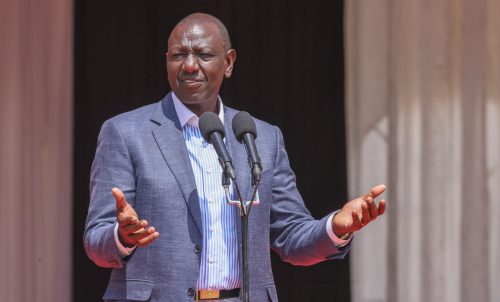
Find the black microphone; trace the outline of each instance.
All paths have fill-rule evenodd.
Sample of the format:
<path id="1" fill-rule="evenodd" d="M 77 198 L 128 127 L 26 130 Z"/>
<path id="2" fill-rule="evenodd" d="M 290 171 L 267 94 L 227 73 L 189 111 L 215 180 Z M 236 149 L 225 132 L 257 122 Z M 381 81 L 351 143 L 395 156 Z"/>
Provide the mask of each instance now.
<path id="1" fill-rule="evenodd" d="M 200 116 L 199 123 L 199 127 L 204 138 L 208 142 L 212 143 L 217 154 L 219 158 L 220 163 L 224 172 L 234 181 L 236 178 L 233 165 L 230 157 L 224 144 L 223 140 L 225 133 L 224 127 L 220 119 L 215 113 L 211 112 L 205 112 Z"/>
<path id="2" fill-rule="evenodd" d="M 249 162 L 253 177 L 253 182 L 259 183 L 262 170 L 261 162 L 259 157 L 255 143 L 255 139 L 257 138 L 257 134 L 255 122 L 249 113 L 244 111 L 242 111 L 237 113 L 234 117 L 232 121 L 232 125 L 233 131 L 238 141 L 244 145 L 248 156 Z"/>

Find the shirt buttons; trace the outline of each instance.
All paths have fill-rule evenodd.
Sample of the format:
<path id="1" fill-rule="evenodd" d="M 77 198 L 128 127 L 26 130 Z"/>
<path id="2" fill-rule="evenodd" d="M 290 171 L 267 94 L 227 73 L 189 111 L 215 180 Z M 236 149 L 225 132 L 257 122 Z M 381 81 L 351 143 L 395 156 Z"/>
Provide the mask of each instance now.
<path id="1" fill-rule="evenodd" d="M 214 200 L 213 202 L 213 199 L 208 199 L 208 203 L 211 204 L 213 204 Z"/>
<path id="2" fill-rule="evenodd" d="M 215 232 L 215 227 L 213 226 L 209 228 L 211 229 L 210 230 L 211 232 Z"/>
<path id="3" fill-rule="evenodd" d="M 207 169 L 206 173 L 209 174 L 213 173 L 212 172 L 212 170 L 211 169 Z"/>
<path id="4" fill-rule="evenodd" d="M 215 258 L 214 257 L 210 257 L 209 259 L 209 263 L 215 263 Z"/>

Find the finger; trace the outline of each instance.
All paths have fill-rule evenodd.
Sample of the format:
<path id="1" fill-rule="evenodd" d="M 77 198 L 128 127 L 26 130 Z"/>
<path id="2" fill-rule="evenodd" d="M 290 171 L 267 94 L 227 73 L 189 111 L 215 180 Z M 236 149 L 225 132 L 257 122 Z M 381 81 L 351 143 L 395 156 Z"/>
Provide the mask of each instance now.
<path id="1" fill-rule="evenodd" d="M 128 204 L 122 191 L 116 187 L 112 189 L 112 193 L 115 199 L 116 203 L 116 207 L 118 211 L 122 211 Z"/>
<path id="2" fill-rule="evenodd" d="M 368 197 L 366 201 L 368 208 L 371 220 L 375 220 L 378 215 L 378 211 L 377 206 L 374 201 L 373 198 L 369 197 Z"/>
<path id="3" fill-rule="evenodd" d="M 153 232 L 153 233 L 142 239 L 138 241 L 137 245 L 139 246 L 143 246 L 147 245 L 151 243 L 159 237 L 159 233 L 157 232 Z"/>
<path id="4" fill-rule="evenodd" d="M 136 232 L 147 227 L 148 226 L 148 222 L 146 220 L 142 220 L 135 223 L 126 225 L 123 226 L 122 229 L 125 234 L 131 234 Z"/>
<path id="5" fill-rule="evenodd" d="M 372 188 L 371 189 L 368 193 L 365 194 L 365 201 L 366 199 L 366 198 L 370 197 L 374 199 L 385 191 L 386 188 L 385 185 L 381 184 L 382 185 L 378 185 Z"/>
<path id="6" fill-rule="evenodd" d="M 128 234 L 120 233 L 120 234 L 125 240 L 128 244 L 133 245 L 139 245 L 139 241 L 155 232 L 154 228 L 144 228 L 140 230 L 135 232 L 136 233 Z"/>
<path id="7" fill-rule="evenodd" d="M 362 221 L 362 226 L 364 226 L 370 222 L 370 216 L 368 208 L 368 205 L 365 203 L 363 203 L 361 207 L 362 214 L 361 223 Z"/>
<path id="8" fill-rule="evenodd" d="M 119 212 L 117 216 L 117 221 L 120 227 L 123 227 L 127 225 L 133 225 L 137 223 L 138 221 L 138 217 L 124 212 Z"/>
<path id="9" fill-rule="evenodd" d="M 385 213 L 386 207 L 386 202 L 385 200 L 381 200 L 378 206 L 378 215 L 383 215 Z"/>
<path id="10" fill-rule="evenodd" d="M 351 231 L 355 231 L 358 230 L 362 228 L 362 224 L 361 220 L 357 211 L 352 211 L 351 214 L 353 222 L 353 230 Z"/>
<path id="11" fill-rule="evenodd" d="M 148 228 L 144 228 L 139 230 L 134 233 L 126 235 L 129 237 L 127 238 L 129 238 L 138 244 L 139 240 L 140 240 L 148 236 L 156 231 L 154 227 L 150 227 Z"/>

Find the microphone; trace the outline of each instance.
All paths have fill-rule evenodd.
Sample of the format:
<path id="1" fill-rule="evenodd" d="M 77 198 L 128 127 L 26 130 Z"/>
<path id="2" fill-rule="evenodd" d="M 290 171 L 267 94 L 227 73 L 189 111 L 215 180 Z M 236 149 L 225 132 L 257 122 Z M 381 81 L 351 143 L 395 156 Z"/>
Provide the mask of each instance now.
<path id="1" fill-rule="evenodd" d="M 257 136 L 256 126 L 254 121 L 249 113 L 244 111 L 242 111 L 237 113 L 234 117 L 232 121 L 232 125 L 233 131 L 238 141 L 244 145 L 248 156 L 250 168 L 251 168 L 254 183 L 259 183 L 262 170 L 261 162 L 257 150 L 255 143 Z"/>
<path id="2" fill-rule="evenodd" d="M 199 123 L 199 127 L 204 138 L 208 142 L 212 143 L 217 154 L 221 165 L 224 172 L 234 181 L 236 178 L 234 168 L 230 157 L 224 144 L 223 140 L 225 133 L 224 127 L 220 119 L 215 113 L 211 112 L 205 112 L 200 116 Z"/>

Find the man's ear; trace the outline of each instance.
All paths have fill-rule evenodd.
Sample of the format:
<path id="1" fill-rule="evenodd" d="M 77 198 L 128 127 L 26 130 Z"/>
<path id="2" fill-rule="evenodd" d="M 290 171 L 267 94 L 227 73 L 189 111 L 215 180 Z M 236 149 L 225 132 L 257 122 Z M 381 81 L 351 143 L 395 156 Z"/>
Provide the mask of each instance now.
<path id="1" fill-rule="evenodd" d="M 236 51 L 233 49 L 231 49 L 227 51 L 225 61 L 226 67 L 225 65 L 225 70 L 224 74 L 226 78 L 230 78 L 231 77 L 234 64 L 234 63 L 236 59 Z"/>

